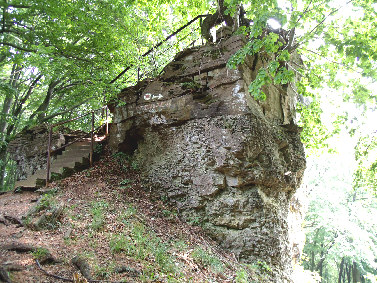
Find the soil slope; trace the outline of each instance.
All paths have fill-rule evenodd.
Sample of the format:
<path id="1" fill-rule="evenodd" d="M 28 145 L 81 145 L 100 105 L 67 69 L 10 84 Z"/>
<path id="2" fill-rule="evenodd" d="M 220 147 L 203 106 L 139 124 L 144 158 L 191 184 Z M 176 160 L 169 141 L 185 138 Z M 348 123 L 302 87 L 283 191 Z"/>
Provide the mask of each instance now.
<path id="1" fill-rule="evenodd" d="M 41 192 L 7 192 L 0 195 L 0 280 L 11 282 L 86 282 L 85 276 L 89 282 L 268 282 L 268 267 L 261 265 L 240 265 L 232 254 L 226 254 L 218 248 L 216 243 L 204 235 L 200 226 L 200 219 L 194 218 L 188 224 L 179 219 L 177 211 L 162 199 L 156 198 L 151 192 L 154 188 L 144 188 L 140 185 L 137 164 L 121 153 L 110 155 L 105 148 L 101 159 L 92 168 L 51 184 Z"/>

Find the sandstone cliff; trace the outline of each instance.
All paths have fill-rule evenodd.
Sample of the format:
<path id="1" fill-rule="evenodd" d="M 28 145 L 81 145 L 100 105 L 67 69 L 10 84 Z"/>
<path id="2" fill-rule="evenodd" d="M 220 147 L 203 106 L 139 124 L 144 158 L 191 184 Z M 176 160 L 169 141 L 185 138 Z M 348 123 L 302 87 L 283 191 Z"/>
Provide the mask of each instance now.
<path id="1" fill-rule="evenodd" d="M 268 64 L 268 58 L 261 56 L 249 57 L 239 70 L 228 70 L 225 63 L 244 43 L 243 37 L 233 36 L 216 44 L 189 49 L 177 55 L 158 78 L 143 81 L 133 87 L 123 90 L 119 97 L 123 106 L 112 105 L 114 121 L 110 134 L 110 144 L 113 150 L 132 154 L 139 164 L 146 184 L 153 190 L 171 201 L 185 219 L 200 222 L 208 233 L 226 249 L 234 253 L 236 257 L 245 262 L 264 262 L 271 267 L 274 282 L 290 282 L 292 247 L 290 242 L 288 217 L 291 197 L 300 184 L 305 167 L 305 156 L 298 129 L 294 124 L 295 93 L 290 86 L 271 86 L 264 88 L 268 99 L 263 102 L 256 102 L 247 91 L 247 86 L 255 77 L 259 68 Z"/>

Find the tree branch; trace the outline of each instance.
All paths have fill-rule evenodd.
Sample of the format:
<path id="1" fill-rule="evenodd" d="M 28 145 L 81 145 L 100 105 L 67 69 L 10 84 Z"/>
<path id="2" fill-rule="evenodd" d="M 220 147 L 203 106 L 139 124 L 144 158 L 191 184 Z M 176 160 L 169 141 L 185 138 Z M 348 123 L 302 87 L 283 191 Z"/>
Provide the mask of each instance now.
<path id="1" fill-rule="evenodd" d="M 6 8 L 6 9 L 10 7 L 15 8 L 22 8 L 20 9 L 25 8 L 30 8 L 32 7 L 28 5 L 18 4 L 11 4 L 13 3 L 8 4 L 5 2 L 4 8 Z"/>
<path id="2" fill-rule="evenodd" d="M 32 93 L 32 92 L 35 87 L 35 86 L 38 82 L 43 76 L 41 73 L 30 85 L 27 92 L 24 97 L 23 96 L 19 103 L 16 109 L 15 110 L 14 115 L 17 116 L 20 112 L 23 104 L 25 103 Z"/>
<path id="3" fill-rule="evenodd" d="M 13 33 L 18 35 L 22 35 L 23 33 L 20 31 L 14 29 L 8 28 L 3 27 L 1 31 L 0 29 L 0 33 Z"/>
<path id="4" fill-rule="evenodd" d="M 298 23 L 306 13 L 307 13 L 310 6 L 312 2 L 312 0 L 310 0 L 310 2 L 307 6 L 303 12 L 299 17 L 296 22 L 294 26 L 296 26 Z"/>
<path id="5" fill-rule="evenodd" d="M 36 259 L 35 261 L 39 269 L 46 275 L 53 278 L 68 282 L 77 282 L 73 280 L 72 279 L 66 278 L 53 274 L 50 273 L 43 269 L 40 264 L 38 260 Z M 94 283 L 100 283 L 102 282 L 107 283 L 105 282 L 112 283 L 120 283 L 125 281 L 118 281 L 100 280 L 87 280 L 87 282 Z"/>
<path id="6" fill-rule="evenodd" d="M 52 97 L 54 92 L 54 88 L 63 80 L 61 79 L 56 80 L 51 82 L 50 83 L 48 87 L 47 93 L 43 101 L 30 117 L 29 119 L 31 120 L 32 119 L 36 116 L 38 115 L 38 119 L 37 117 L 38 122 L 40 122 L 44 119 L 43 114 L 48 108 Z"/>
<path id="7" fill-rule="evenodd" d="M 294 27 L 289 31 L 289 35 L 288 44 L 286 46 L 283 50 L 286 48 L 288 48 L 289 53 L 290 52 L 292 47 L 292 45 L 294 41 L 295 31 L 295 27 Z"/>
<path id="8" fill-rule="evenodd" d="M 329 62 L 335 64 L 342 66 L 347 69 L 360 74 L 364 74 L 363 73 L 357 70 L 355 70 L 355 69 L 340 62 L 334 61 L 314 51 L 309 49 L 302 49 L 304 50 L 314 54 L 322 58 L 323 58 Z M 371 79 L 374 81 L 376 81 L 373 78 Z"/>
<path id="9" fill-rule="evenodd" d="M 6 20 L 5 21 L 7 8 L 5 7 L 3 7 L 3 11 L 2 26 L 2 30 L 6 29 L 5 28 L 5 24 Z"/>
<path id="10" fill-rule="evenodd" d="M 72 83 L 65 85 L 63 84 L 56 89 L 57 92 L 63 91 L 63 90 L 74 87 L 75 86 L 79 85 L 83 82 L 72 82 Z"/>
<path id="11" fill-rule="evenodd" d="M 9 46 L 22 51 L 31 52 L 36 52 L 38 51 L 34 49 L 30 49 L 19 46 L 16 45 L 8 42 L 0 42 L 0 45 Z"/>
<path id="12" fill-rule="evenodd" d="M 310 32 L 305 35 L 310 35 L 316 31 L 319 27 L 320 26 L 324 23 L 325 20 L 333 14 L 335 13 L 345 6 L 353 1 L 354 0 L 350 0 L 346 2 L 345 5 L 343 5 L 337 8 L 333 8 L 333 10 L 320 21 Z M 299 46 L 308 41 L 308 40 L 309 39 L 298 42 L 292 47 L 292 51 L 297 49 Z"/>
<path id="13" fill-rule="evenodd" d="M 41 123 L 45 122 L 57 116 L 62 115 L 66 113 L 70 112 L 75 109 L 87 102 L 94 98 L 92 97 L 81 102 L 66 110 L 52 114 L 48 116 L 43 118 L 41 121 Z"/>

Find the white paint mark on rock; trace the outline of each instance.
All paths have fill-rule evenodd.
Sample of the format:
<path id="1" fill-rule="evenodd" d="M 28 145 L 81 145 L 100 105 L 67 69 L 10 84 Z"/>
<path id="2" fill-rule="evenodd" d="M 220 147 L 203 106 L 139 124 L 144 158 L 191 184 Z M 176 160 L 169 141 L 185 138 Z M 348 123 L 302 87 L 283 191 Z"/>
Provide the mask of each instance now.
<path id="1" fill-rule="evenodd" d="M 167 123 L 166 117 L 163 115 L 160 116 L 156 115 L 157 116 L 153 116 L 150 120 L 150 124 L 152 125 L 156 125 L 165 124 Z"/>

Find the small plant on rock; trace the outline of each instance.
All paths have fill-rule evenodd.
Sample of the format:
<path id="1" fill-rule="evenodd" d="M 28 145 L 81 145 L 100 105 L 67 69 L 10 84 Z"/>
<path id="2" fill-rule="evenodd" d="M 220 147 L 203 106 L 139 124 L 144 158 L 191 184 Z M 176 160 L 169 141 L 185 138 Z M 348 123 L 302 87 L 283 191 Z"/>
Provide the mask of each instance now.
<path id="1" fill-rule="evenodd" d="M 189 217 L 189 218 L 187 222 L 191 225 L 196 226 L 200 226 L 202 222 L 201 221 L 200 217 L 198 216 L 193 216 Z"/>
<path id="2" fill-rule="evenodd" d="M 36 213 L 43 210 L 50 209 L 56 206 L 56 202 L 54 199 L 55 194 L 56 196 L 57 190 L 58 189 L 53 189 L 43 195 L 38 202 L 35 209 L 36 210 L 35 213 Z"/>
<path id="3" fill-rule="evenodd" d="M 50 252 L 45 248 L 37 248 L 36 250 L 31 253 L 34 258 L 38 260 L 44 259 L 45 258 L 50 255 Z"/>

